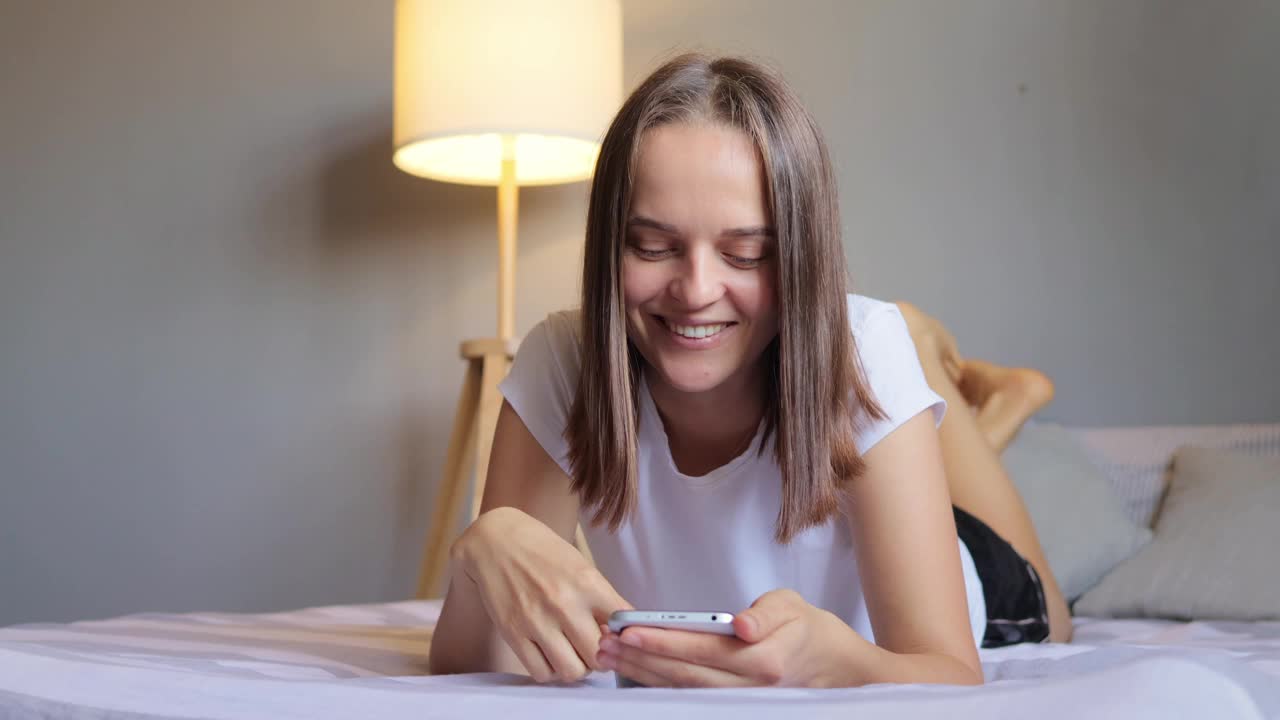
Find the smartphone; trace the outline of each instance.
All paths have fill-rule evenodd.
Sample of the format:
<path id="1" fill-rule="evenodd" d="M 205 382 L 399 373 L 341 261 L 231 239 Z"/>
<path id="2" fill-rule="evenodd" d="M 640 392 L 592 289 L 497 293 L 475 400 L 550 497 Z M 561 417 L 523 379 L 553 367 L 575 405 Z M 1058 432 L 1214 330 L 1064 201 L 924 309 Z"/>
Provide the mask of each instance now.
<path id="1" fill-rule="evenodd" d="M 730 636 L 735 635 L 732 623 L 734 616 L 728 612 L 625 610 L 612 613 L 607 624 L 611 631 L 617 633 L 630 626 L 643 626 L 711 633 Z M 646 687 L 618 673 L 614 673 L 616 686 L 620 688 Z"/>
<path id="2" fill-rule="evenodd" d="M 632 626 L 643 626 L 711 633 L 731 636 L 735 634 L 732 624 L 735 615 L 727 612 L 632 610 L 631 610 L 612 612 L 608 622 L 609 630 L 619 634 L 624 628 Z"/>

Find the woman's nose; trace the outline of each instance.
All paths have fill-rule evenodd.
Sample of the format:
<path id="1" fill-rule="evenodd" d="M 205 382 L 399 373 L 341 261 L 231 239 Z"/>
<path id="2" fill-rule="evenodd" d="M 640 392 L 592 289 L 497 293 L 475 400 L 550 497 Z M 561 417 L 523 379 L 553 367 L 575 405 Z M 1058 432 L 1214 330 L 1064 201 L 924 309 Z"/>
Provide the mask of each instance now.
<path id="1" fill-rule="evenodd" d="M 672 281 L 670 289 L 673 296 L 690 308 L 703 307 L 714 303 L 723 293 L 724 284 L 715 264 L 715 258 L 708 257 L 708 253 L 699 251 L 688 253 L 677 274 Z"/>

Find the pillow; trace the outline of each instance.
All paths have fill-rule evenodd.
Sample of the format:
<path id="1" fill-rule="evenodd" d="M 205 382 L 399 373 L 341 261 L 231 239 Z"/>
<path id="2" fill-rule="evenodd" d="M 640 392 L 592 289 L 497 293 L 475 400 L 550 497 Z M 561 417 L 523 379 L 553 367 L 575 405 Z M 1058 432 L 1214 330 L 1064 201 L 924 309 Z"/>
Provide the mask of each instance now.
<path id="1" fill-rule="evenodd" d="M 1180 447 L 1187 445 L 1237 450 L 1254 455 L 1280 456 L 1280 423 L 1262 424 L 1155 426 L 1096 428 L 1072 428 L 1073 435 L 1111 482 L 1128 517 L 1141 526 L 1152 528 L 1158 506 L 1168 485 L 1173 453 Z"/>
<path id="2" fill-rule="evenodd" d="M 1109 481 L 1065 427 L 1053 423 L 1031 422 L 1024 425 L 1002 455 L 1003 464 L 1026 504 L 1050 566 L 1067 601 L 1071 602 L 1099 581 L 1106 573 L 1149 541 L 1151 531 L 1132 522 L 1125 515 Z"/>
<path id="3" fill-rule="evenodd" d="M 1184 446 L 1175 453 L 1171 482 L 1156 521 L 1154 541 L 1116 569 L 1080 599 L 1076 607 L 1078 614 L 1105 617 L 1153 617 L 1179 619 L 1280 620 L 1280 565 L 1275 558 L 1280 541 L 1280 458 L 1252 456 L 1228 450 Z"/>

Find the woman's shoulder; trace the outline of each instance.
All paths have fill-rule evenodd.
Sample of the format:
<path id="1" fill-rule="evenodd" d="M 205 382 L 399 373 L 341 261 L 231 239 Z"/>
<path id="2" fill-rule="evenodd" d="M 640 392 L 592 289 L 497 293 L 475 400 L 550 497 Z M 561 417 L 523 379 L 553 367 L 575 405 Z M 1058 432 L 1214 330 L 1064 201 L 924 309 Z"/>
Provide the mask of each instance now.
<path id="1" fill-rule="evenodd" d="M 856 441 L 859 453 L 864 453 L 900 424 L 925 408 L 932 408 L 936 425 L 940 424 L 947 403 L 927 385 L 914 343 L 901 310 L 896 303 L 850 293 L 848 297 L 848 310 L 856 349 L 869 389 L 887 415 L 885 419 L 870 423 L 859 430 Z"/>
<path id="2" fill-rule="evenodd" d="M 545 341 L 551 348 L 557 356 L 567 355 L 576 357 L 581 350 L 582 314 L 580 309 L 574 308 L 551 312 L 530 331 L 529 336 L 540 334 L 544 336 Z"/>
<path id="3" fill-rule="evenodd" d="M 887 365 L 895 368 L 907 355 L 915 358 L 916 350 L 903 314 L 897 303 L 851 293 L 847 295 L 849 322 L 854 342 L 864 366 Z"/>
<path id="4" fill-rule="evenodd" d="M 847 293 L 847 310 L 850 326 L 855 337 L 860 336 L 867 327 L 868 320 L 883 313 L 896 314 L 900 316 L 901 312 L 896 303 L 854 293 Z"/>
<path id="5" fill-rule="evenodd" d="M 567 475 L 571 472 L 564 435 L 573 401 L 580 365 L 580 311 L 570 310 L 550 313 L 522 338 L 509 372 L 499 385 L 499 390 L 534 437 Z"/>
<path id="6" fill-rule="evenodd" d="M 581 309 L 570 309 L 551 312 L 521 339 L 516 364 L 536 365 L 545 371 L 554 369 L 564 380 L 571 381 L 576 377 L 580 365 L 581 343 Z"/>
<path id="7" fill-rule="evenodd" d="M 541 327 L 551 340 L 557 344 L 577 346 L 580 342 L 581 326 L 581 309 L 573 308 L 550 312 L 534 329 L 530 334 L 536 331 Z"/>

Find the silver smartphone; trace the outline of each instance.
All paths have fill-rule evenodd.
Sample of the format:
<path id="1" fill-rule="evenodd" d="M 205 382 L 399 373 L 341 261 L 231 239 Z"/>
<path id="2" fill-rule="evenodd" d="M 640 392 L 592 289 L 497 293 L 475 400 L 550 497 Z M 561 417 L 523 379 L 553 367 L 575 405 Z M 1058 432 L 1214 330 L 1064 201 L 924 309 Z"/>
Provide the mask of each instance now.
<path id="1" fill-rule="evenodd" d="M 607 624 L 611 631 L 617 633 L 630 626 L 643 626 L 711 633 L 729 636 L 735 635 L 732 623 L 734 614 L 726 612 L 628 610 L 612 612 Z M 620 688 L 643 687 L 645 686 L 615 672 L 615 685 Z"/>
<path id="2" fill-rule="evenodd" d="M 735 615 L 727 612 L 632 610 L 631 610 L 612 612 L 608 622 L 609 630 L 619 634 L 624 628 L 632 626 L 643 626 L 711 633 L 730 636 L 735 634 L 732 623 Z"/>

